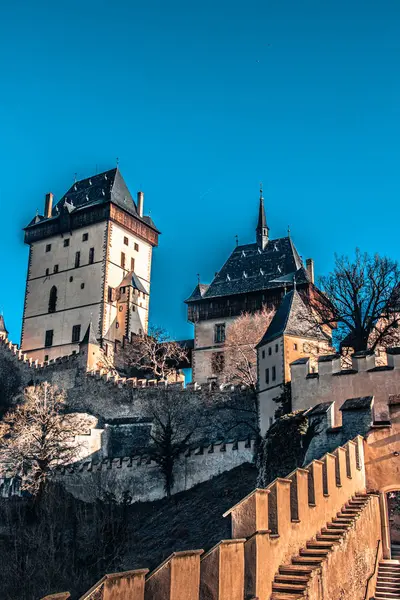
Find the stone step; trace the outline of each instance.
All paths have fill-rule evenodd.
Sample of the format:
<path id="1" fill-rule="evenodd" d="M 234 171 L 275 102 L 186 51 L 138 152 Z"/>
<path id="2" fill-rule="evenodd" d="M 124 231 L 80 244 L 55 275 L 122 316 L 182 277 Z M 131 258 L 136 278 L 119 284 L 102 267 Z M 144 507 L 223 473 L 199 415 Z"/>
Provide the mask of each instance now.
<path id="1" fill-rule="evenodd" d="M 340 535 L 345 534 L 347 531 L 347 529 L 341 528 L 342 529 L 336 528 L 330 528 L 326 527 L 328 528 L 323 528 L 321 531 L 321 533 L 331 534 L 335 534 L 336 533 Z"/>
<path id="2" fill-rule="evenodd" d="M 317 538 L 318 541 L 327 541 L 336 542 L 340 541 L 342 535 L 331 532 L 333 533 L 323 533 L 317 534 L 316 538 Z"/>
<path id="3" fill-rule="evenodd" d="M 329 549 L 311 549 L 305 548 L 307 549 L 301 549 L 300 552 L 300 556 L 317 557 L 324 557 L 328 555 L 329 553 Z"/>
<path id="4" fill-rule="evenodd" d="M 306 556 L 298 556 L 292 559 L 292 564 L 297 565 L 313 565 L 317 566 L 321 565 L 322 562 L 324 562 L 324 557 Z"/>
<path id="5" fill-rule="evenodd" d="M 270 600 L 300 600 L 304 598 L 306 594 L 289 594 L 277 592 L 275 592 L 270 596 Z"/>
<path id="6" fill-rule="evenodd" d="M 379 599 L 392 600 L 396 599 L 396 600 L 400 599 L 400 594 L 396 593 L 393 593 L 385 591 L 384 592 L 376 591 L 375 594 L 375 599 Z"/>
<path id="7" fill-rule="evenodd" d="M 384 583 L 380 583 L 379 580 L 376 586 L 376 590 L 377 592 L 390 591 L 388 592 L 399 594 L 400 592 L 400 587 L 398 586 L 392 586 L 388 584 Z"/>
<path id="8" fill-rule="evenodd" d="M 272 591 L 274 592 L 293 593 L 304 592 L 306 589 L 306 584 L 297 583 L 285 583 L 275 582 L 275 580 L 272 584 Z"/>
<path id="9" fill-rule="evenodd" d="M 296 583 L 307 584 L 309 580 L 309 576 L 304 575 L 284 574 L 279 574 L 277 575 L 276 575 L 274 580 L 275 582 L 284 583 Z"/>
<path id="10" fill-rule="evenodd" d="M 327 541 L 314 540 L 306 543 L 306 547 L 312 549 L 312 548 L 316 549 L 319 548 L 325 549 L 329 549 L 333 548 L 335 542 Z"/>
<path id="11" fill-rule="evenodd" d="M 313 569 L 311 566 L 303 565 L 283 565 L 279 567 L 279 574 L 307 575 L 311 575 Z"/>

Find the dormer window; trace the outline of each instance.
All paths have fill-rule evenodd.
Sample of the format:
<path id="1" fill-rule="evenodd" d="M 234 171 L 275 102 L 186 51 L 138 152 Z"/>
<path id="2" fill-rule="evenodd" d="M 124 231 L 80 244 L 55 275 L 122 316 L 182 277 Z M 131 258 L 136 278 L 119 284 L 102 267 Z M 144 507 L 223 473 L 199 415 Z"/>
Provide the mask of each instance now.
<path id="1" fill-rule="evenodd" d="M 47 244 L 46 246 L 46 250 L 45 248 L 46 253 L 51 251 L 51 244 Z"/>
<path id="2" fill-rule="evenodd" d="M 121 294 L 125 294 L 126 290 L 126 287 L 124 286 L 120 288 L 120 290 Z"/>

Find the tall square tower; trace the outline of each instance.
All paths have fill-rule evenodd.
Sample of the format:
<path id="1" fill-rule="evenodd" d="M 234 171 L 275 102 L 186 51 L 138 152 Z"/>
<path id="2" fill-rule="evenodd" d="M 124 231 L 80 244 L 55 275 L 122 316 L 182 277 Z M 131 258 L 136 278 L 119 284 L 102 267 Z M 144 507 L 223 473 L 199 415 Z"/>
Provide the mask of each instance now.
<path id="1" fill-rule="evenodd" d="M 157 246 L 159 232 L 150 217 L 143 215 L 143 192 L 138 193 L 135 203 L 119 170 L 117 168 L 74 183 L 65 195 L 53 207 L 53 194 L 46 194 L 44 215 L 36 215 L 25 229 L 25 242 L 30 246 L 21 343 L 21 349 L 40 361 L 49 360 L 78 351 L 79 344 L 90 322 L 98 339 L 107 355 L 112 356 L 116 344 L 135 334 L 146 333 L 148 326 L 152 253 L 153 247 Z"/>

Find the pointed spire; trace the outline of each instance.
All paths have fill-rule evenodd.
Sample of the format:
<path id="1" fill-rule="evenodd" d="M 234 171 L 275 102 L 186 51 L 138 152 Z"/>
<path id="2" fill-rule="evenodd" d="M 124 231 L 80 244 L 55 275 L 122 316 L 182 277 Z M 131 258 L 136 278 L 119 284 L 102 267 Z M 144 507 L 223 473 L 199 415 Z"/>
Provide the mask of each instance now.
<path id="1" fill-rule="evenodd" d="M 5 323 L 4 318 L 2 312 L 0 315 L 0 339 L 3 338 L 7 338 L 8 334 L 8 332 L 5 326 Z"/>
<path id="2" fill-rule="evenodd" d="M 256 237 L 258 246 L 263 250 L 265 249 L 268 243 L 269 235 L 268 236 L 269 228 L 266 219 L 263 194 L 262 184 L 260 184 L 259 214 L 258 218 L 258 222 L 256 230 Z"/>
<path id="3" fill-rule="evenodd" d="M 99 346 L 99 344 L 97 340 L 95 335 L 93 325 L 91 320 L 90 323 L 82 340 L 79 345 L 86 345 L 90 344 Z"/>

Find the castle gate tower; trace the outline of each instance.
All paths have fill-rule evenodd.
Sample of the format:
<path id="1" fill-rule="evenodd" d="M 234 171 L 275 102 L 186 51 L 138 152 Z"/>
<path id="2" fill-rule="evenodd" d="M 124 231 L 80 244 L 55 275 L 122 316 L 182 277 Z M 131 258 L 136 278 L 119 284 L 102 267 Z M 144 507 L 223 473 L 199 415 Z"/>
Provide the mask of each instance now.
<path id="1" fill-rule="evenodd" d="M 124 337 L 147 332 L 151 274 L 152 250 L 158 243 L 159 232 L 150 217 L 143 215 L 143 192 L 138 193 L 135 203 L 119 170 L 116 168 L 74 183 L 65 195 L 53 207 L 53 194 L 46 194 L 44 215 L 36 215 L 25 229 L 25 241 L 30 247 L 22 332 L 21 349 L 42 362 L 79 351 L 79 344 L 91 321 L 96 336 L 108 356 L 112 356 L 116 343 L 123 341 Z"/>

